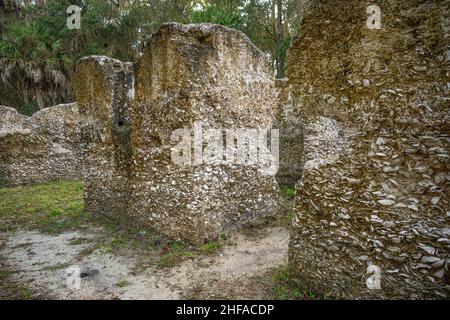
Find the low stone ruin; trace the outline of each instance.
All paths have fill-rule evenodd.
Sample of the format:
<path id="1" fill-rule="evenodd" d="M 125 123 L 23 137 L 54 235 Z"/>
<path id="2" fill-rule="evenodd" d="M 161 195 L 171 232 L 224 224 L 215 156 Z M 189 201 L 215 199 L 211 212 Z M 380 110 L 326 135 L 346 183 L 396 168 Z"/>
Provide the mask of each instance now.
<path id="1" fill-rule="evenodd" d="M 278 206 L 278 186 L 273 172 L 267 172 L 268 167 L 276 166 L 275 148 L 261 147 L 269 140 L 276 140 L 276 133 L 264 135 L 274 126 L 278 109 L 277 92 L 270 68 L 263 53 L 256 48 L 243 33 L 220 26 L 207 24 L 185 25 L 172 23 L 163 25 L 151 38 L 143 55 L 135 66 L 105 57 L 89 57 L 81 60 L 77 68 L 76 78 L 77 98 L 80 110 L 84 165 L 85 200 L 87 208 L 91 213 L 104 215 L 124 222 L 155 229 L 175 239 L 180 239 L 199 244 L 217 238 L 222 234 L 275 212 Z M 241 146 L 246 149 L 244 162 L 239 156 Z M 216 148 L 210 148 L 212 140 Z"/>
<path id="2" fill-rule="evenodd" d="M 450 168 L 449 85 L 450 81 L 449 2 L 440 0 L 424 1 L 415 0 L 377 1 L 381 14 L 381 29 L 369 28 L 366 22 L 375 9 L 368 10 L 373 1 L 362 0 L 328 1 L 308 1 L 298 37 L 290 48 L 288 73 L 292 91 L 293 102 L 300 110 L 305 123 L 305 166 L 303 180 L 297 185 L 296 212 L 291 233 L 289 252 L 289 268 L 301 287 L 337 298 L 448 298 L 450 291 L 450 217 L 449 198 Z M 315 136 L 331 143 L 315 142 Z"/>
<path id="3" fill-rule="evenodd" d="M 41 110 L 30 117 L 19 114 L 14 108 L 0 106 L 0 184 L 6 186 L 13 186 L 46 182 L 57 179 L 81 179 L 81 170 L 80 137 L 78 127 L 78 113 L 76 103 L 60 105 Z"/>

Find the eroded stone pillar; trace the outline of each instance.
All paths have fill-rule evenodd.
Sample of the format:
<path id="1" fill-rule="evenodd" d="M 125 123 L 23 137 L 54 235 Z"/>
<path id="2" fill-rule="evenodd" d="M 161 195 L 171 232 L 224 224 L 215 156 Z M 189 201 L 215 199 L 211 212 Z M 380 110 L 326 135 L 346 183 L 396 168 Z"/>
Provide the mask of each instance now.
<path id="1" fill-rule="evenodd" d="M 306 142 L 306 161 L 303 181 L 299 185 L 289 251 L 290 270 L 304 288 L 339 298 L 441 298 L 449 297 L 450 229 L 449 204 L 449 128 L 448 123 L 449 80 L 448 1 L 383 1 L 347 0 L 343 1 L 309 1 L 297 38 L 290 49 L 288 74 L 293 90 L 294 103 L 301 109 L 306 128 L 305 135 L 306 139 L 314 133 L 319 140 L 327 133 L 326 124 L 336 132 L 352 132 L 334 138 L 339 149 L 330 144 L 323 147 Z M 380 8 L 382 26 L 378 29 L 367 23 L 374 11 L 374 3 Z M 324 129 L 322 135 L 317 128 Z"/>
<path id="2" fill-rule="evenodd" d="M 130 183 L 132 155 L 131 135 L 132 131 L 132 122 L 131 103 L 134 93 L 134 82 L 133 65 L 109 58 L 100 56 L 93 56 L 81 59 L 78 65 L 75 79 L 77 99 L 79 107 L 83 157 L 83 173 L 85 204 L 88 211 L 95 214 L 101 214 L 105 216 L 127 222 L 129 221 L 128 214 L 130 210 L 130 196 L 131 192 Z"/>
<path id="3" fill-rule="evenodd" d="M 240 32 L 216 25 L 182 25 L 173 23 L 164 25 L 151 39 L 143 56 L 138 65 L 136 78 L 137 86 L 134 113 L 136 117 L 133 139 L 135 187 L 132 211 L 139 214 L 139 221 L 155 228 L 175 238 L 198 243 L 215 239 L 221 234 L 273 213 L 277 207 L 278 188 L 273 175 L 265 175 L 261 172 L 262 166 L 257 163 L 251 165 L 234 162 L 227 164 L 218 161 L 210 164 L 192 155 L 190 164 L 180 166 L 171 160 L 171 149 L 178 143 L 170 138 L 175 130 L 184 128 L 190 131 L 193 153 L 200 148 L 205 154 L 207 145 L 206 130 L 219 129 L 224 147 L 226 130 L 272 128 L 277 106 L 277 96 L 270 68 L 264 55 Z"/>

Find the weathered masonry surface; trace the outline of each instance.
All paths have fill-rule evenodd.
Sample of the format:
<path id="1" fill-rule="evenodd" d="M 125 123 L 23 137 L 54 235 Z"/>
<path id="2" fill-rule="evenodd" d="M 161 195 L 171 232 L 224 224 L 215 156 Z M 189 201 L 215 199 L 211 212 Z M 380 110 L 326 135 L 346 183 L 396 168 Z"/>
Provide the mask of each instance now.
<path id="1" fill-rule="evenodd" d="M 41 110 L 30 117 L 18 114 L 14 108 L 0 106 L 0 185 L 11 186 L 46 182 L 57 179 L 81 179 L 81 161 L 80 136 L 78 128 L 78 113 L 76 103 L 55 106 Z"/>
<path id="2" fill-rule="evenodd" d="M 172 23 L 163 25 L 152 37 L 143 55 L 135 66 L 105 57 L 87 57 L 79 63 L 76 76 L 77 98 L 80 110 L 83 147 L 85 198 L 89 212 L 106 215 L 114 219 L 158 230 L 173 238 L 199 243 L 215 239 L 220 235 L 252 221 L 274 213 L 278 206 L 278 186 L 274 176 L 265 174 L 261 164 L 217 163 L 195 163 L 185 166 L 174 163 L 170 157 L 177 142 L 172 139 L 173 132 L 183 128 L 193 130 L 201 123 L 205 135 L 207 129 L 273 128 L 278 110 L 278 94 L 266 57 L 240 32 L 211 24 L 185 25 Z"/>
<path id="3" fill-rule="evenodd" d="M 301 180 L 304 166 L 304 126 L 300 112 L 297 106 L 293 102 L 289 80 L 285 78 L 276 80 L 276 85 L 279 90 L 279 94 L 278 98 L 279 104 L 279 110 L 277 114 L 276 127 L 280 130 L 279 135 L 280 165 L 276 176 L 277 180 L 280 185 L 295 186 Z"/>
<path id="4" fill-rule="evenodd" d="M 300 109 L 305 122 L 305 133 L 306 140 L 318 122 L 338 123 L 345 128 L 349 140 L 337 155 L 316 159 L 310 156 L 311 151 L 306 148 L 304 178 L 299 185 L 289 250 L 289 268 L 303 287 L 339 298 L 448 298 L 450 290 L 450 230 L 449 185 L 450 181 L 449 74 L 450 53 L 449 32 L 449 1 L 427 0 L 376 1 L 382 12 L 381 30 L 367 29 L 367 8 L 374 1 L 356 0 L 341 1 L 308 1 L 299 36 L 290 49 L 288 74 L 295 106 Z M 381 289 L 369 289 L 365 282 L 371 276 L 376 277 L 377 266 L 381 274 Z"/>

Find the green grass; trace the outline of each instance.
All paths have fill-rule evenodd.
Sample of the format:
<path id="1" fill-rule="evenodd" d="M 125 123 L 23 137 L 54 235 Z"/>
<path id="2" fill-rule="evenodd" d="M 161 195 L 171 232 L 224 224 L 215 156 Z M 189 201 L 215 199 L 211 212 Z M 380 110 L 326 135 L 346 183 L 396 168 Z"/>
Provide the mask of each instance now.
<path id="1" fill-rule="evenodd" d="M 97 248 L 104 252 L 114 252 L 123 248 L 133 248 L 149 250 L 154 250 L 156 240 L 161 238 L 154 233 L 121 225 L 106 218 L 89 215 L 84 207 L 83 188 L 81 181 L 55 181 L 49 183 L 10 188 L 0 188 L 0 231 L 13 231 L 19 228 L 32 229 L 38 229 L 46 233 L 55 234 L 68 230 L 76 229 L 88 225 L 100 226 L 105 229 L 108 236 L 103 239 L 99 239 L 94 248 L 88 247 L 81 254 L 88 254 Z M 78 239 L 71 244 L 75 245 L 90 241 L 86 239 Z"/>
<path id="2" fill-rule="evenodd" d="M 90 223 L 97 225 L 103 228 L 108 236 L 103 238 L 97 239 L 95 245 L 85 250 L 84 254 L 88 254 L 97 249 L 102 253 L 126 254 L 137 251 L 139 255 L 144 255 L 148 257 L 154 256 L 161 243 L 167 243 L 168 241 L 166 237 L 154 231 L 140 228 L 129 225 L 125 225 L 101 216 L 95 216 L 90 218 Z"/>
<path id="3" fill-rule="evenodd" d="M 280 186 L 280 192 L 282 196 L 283 197 L 287 199 L 294 199 L 296 195 L 296 190 L 294 187 L 290 186 L 289 186 L 283 185 L 285 186 Z"/>
<path id="4" fill-rule="evenodd" d="M 163 249 L 158 265 L 163 266 L 173 266 L 186 259 L 202 254 L 212 254 L 222 248 L 226 241 L 226 237 L 222 235 L 219 241 L 208 243 L 198 249 L 179 242 L 170 242 L 164 237 L 154 232 L 120 224 L 107 218 L 89 215 L 84 208 L 82 183 L 78 181 L 55 181 L 49 183 L 11 188 L 0 188 L 0 231 L 12 231 L 19 228 L 38 229 L 44 232 L 55 234 L 71 229 L 75 229 L 89 224 L 103 227 L 108 236 L 97 240 L 93 245 L 81 251 L 80 255 L 87 255 L 98 249 L 104 253 L 116 252 L 120 250 L 135 249 L 148 253 L 153 252 L 157 249 Z M 70 244 L 75 245 L 90 241 L 86 239 L 77 239 Z"/>
<path id="5" fill-rule="evenodd" d="M 194 258 L 203 255 L 209 255 L 214 254 L 230 243 L 226 235 L 222 234 L 217 241 L 207 243 L 200 247 L 191 246 L 181 242 L 171 242 L 165 237 L 155 232 L 121 224 L 104 217 L 89 215 L 84 208 L 83 191 L 82 183 L 78 181 L 56 181 L 48 183 L 12 188 L 0 188 L 0 232 L 11 231 L 18 229 L 37 229 L 50 234 L 57 234 L 68 230 L 72 230 L 91 225 L 102 227 L 105 233 L 94 240 L 86 239 L 75 239 L 70 245 L 79 245 L 83 243 L 93 243 L 79 252 L 80 256 L 90 255 L 97 250 L 103 253 L 118 253 L 123 254 L 137 250 L 151 259 L 156 256 L 156 264 L 161 267 L 173 267 L 188 259 Z"/>
<path id="6" fill-rule="evenodd" d="M 186 260 L 204 255 L 211 255 L 216 253 L 220 250 L 225 246 L 231 244 L 225 236 L 221 236 L 219 240 L 206 243 L 200 247 L 196 247 L 188 245 L 182 242 L 173 242 L 168 244 L 163 250 L 164 252 L 161 256 L 157 264 L 160 268 L 171 268 L 176 266 Z"/>
<path id="7" fill-rule="evenodd" d="M 295 216 L 295 211 L 289 211 L 288 213 L 281 217 L 283 218 L 279 219 L 281 220 L 282 225 L 289 226 L 291 226 L 293 220 Z"/>
<path id="8" fill-rule="evenodd" d="M 82 183 L 78 181 L 56 181 L 50 183 L 12 188 L 0 188 L 0 231 L 12 230 L 25 227 L 30 229 L 37 228 L 48 233 L 58 233 L 69 229 L 73 229 L 89 222 L 94 222 L 103 226 L 113 232 L 118 232 L 117 224 L 104 218 L 101 222 L 96 216 L 96 222 L 88 215 L 84 208 Z M 280 192 L 284 199 L 291 200 L 295 197 L 296 192 L 295 188 L 288 186 L 280 186 Z M 141 237 L 132 234 L 132 238 L 137 238 L 138 242 L 142 243 L 143 238 L 147 238 L 148 241 L 144 244 L 152 247 L 151 242 L 156 239 L 154 234 L 149 233 L 147 237 Z M 288 211 L 282 215 L 281 223 L 284 225 L 289 225 L 293 217 L 293 212 Z M 214 252 L 216 244 L 207 244 L 203 249 L 204 253 Z M 111 243 L 110 247 L 113 249 L 121 245 L 121 243 Z M 266 219 L 260 223 L 263 225 L 267 224 Z M 134 230 L 130 233 L 137 233 L 141 230 Z M 122 234 L 122 238 L 128 236 Z"/>
<path id="9" fill-rule="evenodd" d="M 126 227 L 106 218 L 89 215 L 84 207 L 83 188 L 81 181 L 55 181 L 49 183 L 11 188 L 0 188 L 0 231 L 14 230 L 18 228 L 38 229 L 44 232 L 55 234 L 71 229 L 76 229 L 89 224 L 103 227 L 111 237 L 97 244 L 106 251 L 110 252 L 122 247 L 129 246 L 154 250 L 154 242 L 159 238 L 156 234 L 136 228 Z M 86 239 L 78 239 L 71 244 L 75 245 L 90 241 Z"/>
<path id="10" fill-rule="evenodd" d="M 203 245 L 200 249 L 200 251 L 206 254 L 212 254 L 216 252 L 224 246 L 224 243 L 220 241 L 216 241 L 214 242 L 210 242 Z"/>
<path id="11" fill-rule="evenodd" d="M 71 264 L 67 262 L 68 263 L 61 263 L 45 268 L 46 270 L 55 271 L 63 269 L 67 269 Z"/>
<path id="12" fill-rule="evenodd" d="M 18 228 L 37 228 L 50 233 L 56 233 L 67 229 L 74 228 L 84 223 L 88 220 L 88 215 L 84 208 L 82 183 L 78 181 L 57 181 L 50 183 L 11 188 L 0 188 L 0 231 L 14 230 Z"/>
<path id="13" fill-rule="evenodd" d="M 173 242 L 166 245 L 163 249 L 163 253 L 157 263 L 158 266 L 162 268 L 170 268 L 178 265 L 187 258 L 191 258 L 195 256 L 195 253 L 191 251 L 191 248 L 183 242 Z"/>
<path id="14" fill-rule="evenodd" d="M 0 270 L 0 300 L 31 300 L 32 296 L 30 288 L 25 285 L 26 284 L 19 283 L 13 279 L 14 271 L 7 270 L 2 266 L 3 270 Z"/>
<path id="15" fill-rule="evenodd" d="M 118 282 L 120 283 L 117 283 L 117 285 L 119 288 L 123 288 L 128 285 L 130 284 L 125 280 L 123 279 Z"/>
<path id="16" fill-rule="evenodd" d="M 277 300 L 326 300 L 326 295 L 321 293 L 317 293 L 301 289 L 292 279 L 288 271 L 287 267 L 283 266 L 276 270 L 273 276 L 273 281 L 275 282 L 275 286 L 273 288 L 273 298 Z"/>
<path id="17" fill-rule="evenodd" d="M 71 245 L 80 245 L 82 244 L 91 242 L 91 240 L 84 238 L 78 238 L 76 239 L 71 241 L 70 244 Z"/>

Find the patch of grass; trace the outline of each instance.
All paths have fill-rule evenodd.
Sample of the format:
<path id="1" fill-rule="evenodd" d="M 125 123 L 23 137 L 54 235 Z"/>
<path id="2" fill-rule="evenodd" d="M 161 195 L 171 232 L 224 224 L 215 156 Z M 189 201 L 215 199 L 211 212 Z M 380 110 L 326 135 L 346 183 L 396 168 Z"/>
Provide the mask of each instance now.
<path id="1" fill-rule="evenodd" d="M 65 263 L 61 263 L 47 267 L 46 269 L 51 271 L 55 271 L 68 268 L 68 267 L 72 264 L 67 262 Z"/>
<path id="2" fill-rule="evenodd" d="M 160 258 L 157 262 L 157 265 L 162 268 L 170 268 L 174 267 L 178 265 L 187 259 L 198 257 L 204 255 L 211 255 L 216 253 L 225 246 L 232 244 L 225 238 L 221 237 L 216 241 L 206 243 L 200 247 L 190 246 L 182 242 L 174 242 L 170 243 L 162 249 L 162 253 Z"/>
<path id="3" fill-rule="evenodd" d="M 312 292 L 307 290 L 302 290 L 292 279 L 286 266 L 282 266 L 274 272 L 273 278 L 275 285 L 273 288 L 273 298 L 277 300 L 322 300 L 326 299 L 326 295 L 321 293 Z"/>
<path id="4" fill-rule="evenodd" d="M 162 253 L 160 258 L 157 263 L 158 266 L 162 268 L 170 268 L 175 266 L 179 264 L 187 258 L 195 257 L 195 255 L 185 243 L 179 242 L 172 242 L 162 249 Z"/>
<path id="5" fill-rule="evenodd" d="M 184 261 L 181 255 L 176 254 L 172 252 L 164 254 L 163 254 L 157 263 L 157 266 L 161 268 L 170 268 L 174 267 L 178 265 L 183 261 Z"/>
<path id="6" fill-rule="evenodd" d="M 56 217 L 60 216 L 64 214 L 64 211 L 58 208 L 54 209 L 52 209 L 48 212 L 48 216 L 51 217 Z"/>
<path id="7" fill-rule="evenodd" d="M 29 288 L 22 285 L 18 285 L 20 286 L 16 289 L 18 292 L 19 296 L 21 296 L 21 300 L 31 300 L 31 290 Z"/>
<path id="8" fill-rule="evenodd" d="M 14 274 L 14 272 L 9 270 L 0 270 L 0 282 L 3 282 L 4 281 L 13 274 Z"/>
<path id="9" fill-rule="evenodd" d="M 143 254 L 153 253 L 159 247 L 167 243 L 169 239 L 154 231 L 145 229 L 124 223 L 120 223 L 106 217 L 97 215 L 93 215 L 89 217 L 89 223 L 100 227 L 105 230 L 108 235 L 103 238 L 105 239 L 97 239 L 98 243 L 95 249 L 99 249 L 103 253 L 109 252 L 125 254 L 129 251 L 139 250 Z"/>
<path id="10" fill-rule="evenodd" d="M 12 231 L 18 228 L 38 229 L 47 233 L 55 234 L 72 229 L 77 229 L 88 224 L 100 226 L 113 236 L 113 239 L 107 239 L 98 246 L 110 252 L 123 248 L 130 247 L 154 251 L 155 243 L 162 238 L 155 233 L 127 226 L 123 226 L 107 218 L 91 215 L 84 209 L 83 188 L 81 181 L 54 181 L 49 183 L 10 188 L 0 188 L 0 231 Z M 81 244 L 81 242 L 72 241 L 72 245 Z"/>
<path id="11" fill-rule="evenodd" d="M 132 244 L 132 240 L 131 238 L 127 238 L 123 236 L 119 236 L 119 237 L 111 239 L 105 242 L 106 241 L 104 241 L 97 243 L 96 248 L 100 250 L 103 253 L 107 253 L 116 252 L 122 248 L 129 245 L 131 246 Z"/>
<path id="12" fill-rule="evenodd" d="M 4 268 L 2 265 L 2 270 L 0 270 L 0 300 L 31 300 L 32 296 L 30 288 L 23 284 L 13 280 L 13 275 L 15 272 Z"/>
<path id="13" fill-rule="evenodd" d="M 106 235 L 95 240 L 96 243 L 82 250 L 78 255 L 83 256 L 88 255 L 97 250 L 103 253 L 115 253 L 126 254 L 132 251 L 139 250 L 143 254 L 157 261 L 158 265 L 162 267 L 172 267 L 187 259 L 193 258 L 200 255 L 213 254 L 222 248 L 228 241 L 226 235 L 221 235 L 218 241 L 208 243 L 199 248 L 192 247 L 180 242 L 171 242 L 165 237 L 155 232 L 138 228 L 131 225 L 125 225 L 101 216 L 91 215 L 84 209 L 83 190 L 82 182 L 76 181 L 55 181 L 49 183 L 11 188 L 0 188 L 0 231 L 12 231 L 18 228 L 37 229 L 50 234 L 56 234 L 69 230 L 78 229 L 89 224 L 101 227 L 106 231 Z M 85 243 L 84 239 L 75 239 L 70 244 L 75 245 Z M 155 250 L 162 250 L 159 254 L 155 256 Z"/>
<path id="14" fill-rule="evenodd" d="M 72 240 L 70 243 L 70 245 L 74 245 L 74 246 L 83 244 L 88 243 L 92 241 L 91 239 L 83 238 L 79 238 Z"/>
<path id="15" fill-rule="evenodd" d="M 296 195 L 296 190 L 294 187 L 290 186 L 282 185 L 284 186 L 280 186 L 280 192 L 283 198 L 284 197 L 286 199 L 294 199 Z"/>
<path id="16" fill-rule="evenodd" d="M 55 181 L 49 183 L 11 188 L 0 188 L 0 231 L 16 230 L 18 227 L 37 228 L 50 233 L 57 233 L 67 229 L 74 228 L 86 223 L 88 216 L 84 209 L 83 192 L 82 183 L 78 181 Z"/>
<path id="17" fill-rule="evenodd" d="M 193 258 L 195 257 L 195 253 L 190 251 L 187 251 L 183 253 L 182 256 L 188 258 Z"/>
<path id="18" fill-rule="evenodd" d="M 119 288 L 123 288 L 129 284 L 126 280 L 123 279 L 121 280 L 117 283 L 117 285 Z"/>
<path id="19" fill-rule="evenodd" d="M 288 226 L 290 226 L 291 225 L 293 220 L 295 216 L 295 212 L 293 211 L 289 211 L 286 215 L 282 216 L 281 221 L 282 224 Z"/>
<path id="20" fill-rule="evenodd" d="M 215 241 L 217 242 L 210 242 L 203 245 L 200 249 L 200 251 L 206 254 L 210 254 L 214 253 L 220 249 L 224 246 L 224 243 L 219 241 Z"/>
<path id="21" fill-rule="evenodd" d="M 97 249 L 104 253 L 108 252 L 126 254 L 129 252 L 137 250 L 142 254 L 146 255 L 154 252 L 159 247 L 161 243 L 165 243 L 168 241 L 158 233 L 129 226 L 124 226 L 114 222 L 105 222 L 105 218 L 96 218 L 94 219 L 93 223 L 106 228 L 110 236 L 105 239 L 100 241 L 97 246 Z"/>
<path id="22" fill-rule="evenodd" d="M 112 240 L 111 239 L 110 244 L 111 248 L 116 249 L 114 248 L 118 248 L 126 244 L 127 243 L 127 239 L 123 238 L 116 238 Z"/>
<path id="23" fill-rule="evenodd" d="M 97 248 L 96 246 L 91 246 L 86 248 L 85 248 L 80 251 L 79 250 L 78 257 L 80 257 L 80 258 L 91 255 Z"/>

